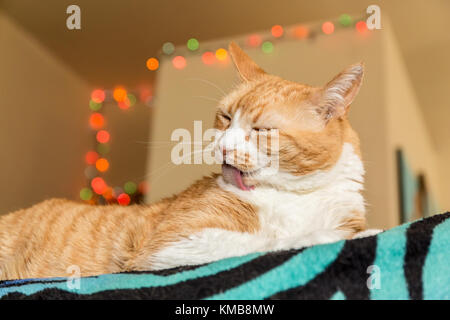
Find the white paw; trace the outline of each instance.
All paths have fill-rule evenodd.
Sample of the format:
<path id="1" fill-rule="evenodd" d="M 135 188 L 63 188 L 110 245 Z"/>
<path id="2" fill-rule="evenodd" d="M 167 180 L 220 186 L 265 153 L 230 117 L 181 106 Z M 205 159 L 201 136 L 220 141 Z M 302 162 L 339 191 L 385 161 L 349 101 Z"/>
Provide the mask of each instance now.
<path id="1" fill-rule="evenodd" d="M 384 231 L 385 230 L 379 229 L 369 229 L 362 231 L 354 235 L 352 239 L 357 239 L 371 236 L 375 235 Z"/>

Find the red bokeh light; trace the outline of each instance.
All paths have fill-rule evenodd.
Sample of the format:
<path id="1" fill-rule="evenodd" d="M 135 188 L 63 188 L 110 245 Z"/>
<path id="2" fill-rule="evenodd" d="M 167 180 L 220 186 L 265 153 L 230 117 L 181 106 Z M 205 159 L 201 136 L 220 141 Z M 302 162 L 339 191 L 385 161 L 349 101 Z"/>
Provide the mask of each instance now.
<path id="1" fill-rule="evenodd" d="M 284 32 L 283 27 L 279 25 L 275 25 L 271 28 L 271 32 L 273 36 L 277 38 L 282 36 Z"/>
<path id="2" fill-rule="evenodd" d="M 139 93 L 139 97 L 140 101 L 145 103 L 149 102 L 152 98 L 152 92 L 150 87 L 142 87 Z"/>
<path id="3" fill-rule="evenodd" d="M 110 135 L 108 131 L 104 130 L 97 131 L 96 138 L 99 143 L 105 143 L 109 142 L 110 138 Z"/>
<path id="4" fill-rule="evenodd" d="M 123 101 L 120 101 L 117 103 L 120 109 L 125 110 L 129 109 L 130 107 L 130 103 L 127 98 Z"/>
<path id="5" fill-rule="evenodd" d="M 213 52 L 207 51 L 209 52 L 204 52 L 202 55 L 202 60 L 204 64 L 209 65 L 213 64 L 216 60 L 215 58 L 215 54 Z"/>
<path id="6" fill-rule="evenodd" d="M 130 198 L 128 194 L 124 193 L 123 193 L 121 194 L 117 197 L 118 204 L 119 203 L 121 205 L 125 206 L 129 204 L 131 199 Z"/>
<path id="7" fill-rule="evenodd" d="M 355 26 L 357 31 L 362 34 L 365 34 L 368 30 L 367 25 L 365 21 L 360 21 L 358 22 L 357 22 Z"/>
<path id="8" fill-rule="evenodd" d="M 335 28 L 334 24 L 332 22 L 328 21 L 323 23 L 322 28 L 323 33 L 327 34 L 328 35 L 333 33 Z"/>
<path id="9" fill-rule="evenodd" d="M 97 90 L 92 91 L 91 95 L 91 99 L 95 102 L 98 103 L 102 103 L 105 99 L 105 94 L 104 90 L 99 89 L 95 89 Z"/>
<path id="10" fill-rule="evenodd" d="M 262 39 L 260 35 L 254 34 L 255 35 L 250 35 L 247 39 L 247 44 L 252 47 L 257 47 L 261 45 L 262 41 Z"/>
<path id="11" fill-rule="evenodd" d="M 91 180 L 91 186 L 95 193 L 100 194 L 104 193 L 106 191 L 107 185 L 104 180 L 100 177 L 97 177 Z"/>
<path id="12" fill-rule="evenodd" d="M 94 151 L 90 151 L 86 153 L 85 158 L 86 163 L 90 165 L 94 165 L 97 160 L 99 157 L 98 153 Z"/>
<path id="13" fill-rule="evenodd" d="M 90 117 L 89 122 L 92 129 L 97 130 L 101 129 L 104 125 L 105 124 L 105 120 L 102 114 L 98 113 L 92 113 Z"/>
<path id="14" fill-rule="evenodd" d="M 185 68 L 187 63 L 186 64 L 186 59 L 182 56 L 177 56 L 173 58 L 172 62 L 173 66 L 177 69 L 183 69 Z"/>

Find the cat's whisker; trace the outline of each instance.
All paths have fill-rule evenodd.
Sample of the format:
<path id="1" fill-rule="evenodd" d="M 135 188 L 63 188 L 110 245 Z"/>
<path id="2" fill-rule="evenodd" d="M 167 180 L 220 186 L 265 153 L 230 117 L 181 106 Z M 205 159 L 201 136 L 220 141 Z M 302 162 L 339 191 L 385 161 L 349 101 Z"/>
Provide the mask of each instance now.
<path id="1" fill-rule="evenodd" d="M 192 98 L 201 98 L 207 100 L 213 101 L 219 103 L 220 101 L 221 100 L 205 96 L 192 96 Z"/>
<path id="2" fill-rule="evenodd" d="M 191 80 L 200 81 L 210 85 L 220 91 L 224 97 L 226 94 L 226 92 L 221 88 L 219 86 L 208 80 L 200 78 L 189 78 L 186 80 Z"/>
<path id="3" fill-rule="evenodd" d="M 204 144 L 209 144 L 213 142 L 211 141 L 182 141 L 184 142 L 176 141 L 160 141 L 162 142 L 154 141 L 148 141 L 150 142 L 142 141 L 135 141 L 135 143 L 144 144 L 161 144 L 159 145 L 168 144 L 166 145 L 173 144 L 181 144 L 185 145 L 187 144 L 191 145 Z"/>
<path id="4" fill-rule="evenodd" d="M 163 149 L 169 149 L 173 147 L 174 146 L 162 145 L 156 146 L 146 146 L 145 148 L 146 150 Z M 211 149 L 212 148 L 207 148 L 207 145 L 205 148 L 205 145 L 201 144 L 181 144 L 184 146 L 189 146 L 187 147 L 194 146 L 198 145 L 203 148 L 202 149 L 203 151 L 207 151 Z"/>
<path id="5" fill-rule="evenodd" d="M 186 141 L 188 142 L 184 142 L 172 141 L 174 142 L 162 143 L 157 143 L 153 144 L 152 142 L 140 142 L 140 144 L 148 145 L 144 148 L 148 150 L 157 149 L 172 148 L 179 145 L 186 146 L 200 146 L 205 149 L 202 150 L 207 150 L 207 147 L 214 142 L 208 141 L 196 141 L 192 142 Z"/>
<path id="6" fill-rule="evenodd" d="M 157 168 L 151 172 L 144 175 L 136 179 L 139 180 L 140 180 L 144 178 L 148 178 L 159 172 L 160 170 L 164 170 L 171 166 L 171 165 L 175 166 L 177 165 L 172 162 L 174 161 L 169 161 Z M 190 157 L 193 155 L 200 154 L 204 152 L 204 150 L 198 150 L 196 151 L 190 152 L 180 157 L 183 159 L 183 160 L 188 157 Z"/>
<path id="7" fill-rule="evenodd" d="M 176 141 L 135 141 L 135 143 L 142 144 L 169 144 L 176 143 Z"/>

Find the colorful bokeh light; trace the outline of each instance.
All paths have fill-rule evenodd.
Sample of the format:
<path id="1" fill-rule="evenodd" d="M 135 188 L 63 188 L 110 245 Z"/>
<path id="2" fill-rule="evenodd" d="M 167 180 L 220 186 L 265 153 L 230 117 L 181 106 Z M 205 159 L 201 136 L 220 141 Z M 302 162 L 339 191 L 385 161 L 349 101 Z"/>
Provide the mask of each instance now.
<path id="1" fill-rule="evenodd" d="M 115 88 L 113 92 L 113 97 L 115 101 L 120 102 L 125 100 L 127 96 L 127 92 L 123 87 L 119 86 Z"/>
<path id="2" fill-rule="evenodd" d="M 283 27 L 280 25 L 274 25 L 271 29 L 271 33 L 274 37 L 278 38 L 282 36 L 284 32 Z"/>
<path id="3" fill-rule="evenodd" d="M 109 168 L 109 163 L 107 159 L 103 158 L 99 158 L 96 162 L 95 165 L 98 171 L 102 172 L 106 172 Z"/>
<path id="4" fill-rule="evenodd" d="M 113 199 L 113 189 L 111 187 L 107 187 L 103 193 L 102 192 L 102 196 L 106 199 L 109 200 Z"/>
<path id="5" fill-rule="evenodd" d="M 94 165 L 97 160 L 99 157 L 98 153 L 94 151 L 88 151 L 85 156 L 85 162 L 90 165 Z"/>
<path id="6" fill-rule="evenodd" d="M 126 102 L 127 102 L 130 107 L 135 105 L 137 100 L 136 96 L 133 94 L 129 93 L 127 96 Z"/>
<path id="7" fill-rule="evenodd" d="M 192 38 L 187 41 L 187 46 L 189 50 L 194 51 L 198 49 L 199 47 L 199 41 L 197 39 L 193 38 Z"/>
<path id="8" fill-rule="evenodd" d="M 97 131 L 96 138 L 99 143 L 105 143 L 109 142 L 110 138 L 110 135 L 108 131 L 104 130 Z"/>
<path id="9" fill-rule="evenodd" d="M 328 21 L 322 24 L 322 29 L 323 33 L 329 35 L 333 33 L 335 28 L 334 24 L 332 22 Z"/>
<path id="10" fill-rule="evenodd" d="M 102 143 L 100 144 L 98 144 L 96 149 L 98 153 L 104 156 L 105 155 L 109 152 L 110 149 L 109 144 L 104 143 L 104 144 Z"/>
<path id="11" fill-rule="evenodd" d="M 128 194 L 124 193 L 120 194 L 117 198 L 117 200 L 120 205 L 127 206 L 130 202 L 131 199 L 130 198 Z"/>
<path id="12" fill-rule="evenodd" d="M 107 187 L 107 185 L 104 180 L 100 177 L 95 177 L 91 182 L 91 186 L 95 193 L 99 194 L 99 195 L 103 193 L 106 189 Z"/>
<path id="13" fill-rule="evenodd" d="M 152 92 L 150 88 L 146 86 L 141 88 L 139 94 L 139 98 L 141 102 L 146 103 L 150 102 L 152 98 Z"/>
<path id="14" fill-rule="evenodd" d="M 269 41 L 266 41 L 262 44 L 261 49 L 264 53 L 272 53 L 274 48 L 273 43 Z"/>
<path id="15" fill-rule="evenodd" d="M 187 64 L 186 61 L 186 59 L 182 56 L 177 56 L 173 58 L 172 63 L 175 68 L 180 70 L 185 68 Z"/>
<path id="16" fill-rule="evenodd" d="M 227 50 L 223 49 L 224 48 L 219 48 L 218 50 L 217 48 L 215 55 L 217 59 L 217 60 L 221 61 L 225 61 L 226 60 L 228 55 Z"/>
<path id="17" fill-rule="evenodd" d="M 299 25 L 301 26 L 296 26 L 293 30 L 293 36 L 299 39 L 304 39 L 308 37 L 309 33 L 309 29 L 305 26 Z"/>
<path id="18" fill-rule="evenodd" d="M 147 194 L 149 190 L 149 186 L 147 182 L 145 181 L 143 181 L 139 183 L 138 188 L 139 192 L 142 194 Z"/>
<path id="19" fill-rule="evenodd" d="M 105 124 L 105 120 L 102 114 L 101 114 L 97 112 L 90 115 L 89 123 L 92 129 L 97 130 L 102 129 Z"/>
<path id="20" fill-rule="evenodd" d="M 157 58 L 151 57 L 153 58 L 149 58 L 146 62 L 146 65 L 149 70 L 153 71 L 157 70 L 159 66 L 159 62 Z"/>
<path id="21" fill-rule="evenodd" d="M 121 101 L 117 103 L 119 108 L 123 110 L 125 110 L 129 109 L 130 106 L 128 102 L 127 103 L 127 99 L 123 100 L 125 101 Z"/>
<path id="22" fill-rule="evenodd" d="M 87 188 L 83 188 L 80 192 L 80 197 L 82 200 L 87 201 L 91 199 L 93 195 L 93 193 L 91 189 Z"/>
<path id="23" fill-rule="evenodd" d="M 137 191 L 137 185 L 133 182 L 129 181 L 124 184 L 124 191 L 128 194 L 132 195 L 133 194 Z"/>
<path id="24" fill-rule="evenodd" d="M 94 102 L 98 103 L 102 103 L 105 99 L 105 94 L 104 90 L 98 89 L 94 90 L 93 90 L 91 94 L 91 98 Z"/>
<path id="25" fill-rule="evenodd" d="M 215 64 L 213 63 L 216 61 L 215 54 L 213 52 L 207 51 L 202 54 L 202 62 L 207 65 Z"/>
<path id="26" fill-rule="evenodd" d="M 118 187 L 114 187 L 113 190 L 113 196 L 116 198 L 121 194 L 124 192 L 122 188 Z"/>
<path id="27" fill-rule="evenodd" d="M 164 54 L 168 55 L 172 54 L 175 50 L 175 46 L 171 42 L 167 42 L 163 44 L 162 49 L 162 50 Z"/>
<path id="28" fill-rule="evenodd" d="M 89 103 L 89 106 L 92 111 L 97 111 L 101 109 L 102 105 L 102 103 L 98 103 L 91 99 Z"/>
<path id="29" fill-rule="evenodd" d="M 350 15 L 346 14 L 342 14 L 339 18 L 339 22 L 342 26 L 347 27 L 351 25 L 352 21 L 352 17 Z"/>
<path id="30" fill-rule="evenodd" d="M 247 38 L 247 42 L 248 46 L 253 47 L 257 47 L 261 45 L 262 41 L 262 39 L 260 35 L 256 34 L 252 35 L 251 35 Z"/>
<path id="31" fill-rule="evenodd" d="M 361 21 L 357 22 L 355 26 L 357 31 L 361 34 L 364 34 L 368 32 L 368 30 L 367 25 L 365 21 Z"/>
<path id="32" fill-rule="evenodd" d="M 86 178 L 90 180 L 94 178 L 98 173 L 95 167 L 91 165 L 90 165 L 88 166 L 87 166 L 84 172 Z"/>
<path id="33" fill-rule="evenodd" d="M 130 93 L 131 94 L 127 94 L 126 98 L 122 101 L 119 101 L 118 104 L 119 108 L 124 110 L 128 109 L 135 104 L 137 100 L 135 96 L 134 95 Z"/>

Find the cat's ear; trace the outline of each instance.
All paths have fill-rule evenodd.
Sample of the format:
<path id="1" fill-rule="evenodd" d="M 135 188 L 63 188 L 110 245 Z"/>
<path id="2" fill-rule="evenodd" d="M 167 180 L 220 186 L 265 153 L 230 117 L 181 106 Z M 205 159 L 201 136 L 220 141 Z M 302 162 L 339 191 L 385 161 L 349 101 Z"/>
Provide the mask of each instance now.
<path id="1" fill-rule="evenodd" d="M 364 63 L 358 63 L 348 67 L 336 76 L 329 82 L 325 86 L 321 92 L 320 101 L 320 113 L 324 116 L 327 121 L 332 118 L 345 116 L 348 111 L 349 106 L 353 101 L 357 94 L 361 86 L 364 72 Z"/>
<path id="2" fill-rule="evenodd" d="M 229 51 L 231 55 L 233 61 L 241 77 L 245 81 L 251 81 L 258 80 L 265 76 L 266 72 L 262 69 L 234 42 L 229 43 Z"/>

